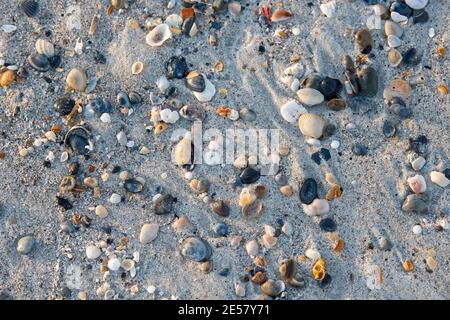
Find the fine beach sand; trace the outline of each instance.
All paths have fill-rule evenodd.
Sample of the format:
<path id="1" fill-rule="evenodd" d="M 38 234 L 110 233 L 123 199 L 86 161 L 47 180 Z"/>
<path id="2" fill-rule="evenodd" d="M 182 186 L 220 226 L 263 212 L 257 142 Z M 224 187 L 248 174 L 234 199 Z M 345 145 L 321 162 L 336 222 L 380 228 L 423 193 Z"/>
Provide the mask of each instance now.
<path id="1" fill-rule="evenodd" d="M 301 289 L 287 287 L 286 299 L 450 299 L 449 230 L 436 231 L 437 221 L 450 215 L 450 189 L 437 186 L 430 181 L 429 172 L 450 167 L 450 108 L 448 96 L 436 93 L 437 84 L 448 83 L 448 52 L 442 60 L 436 59 L 436 49 L 448 45 L 450 38 L 447 0 L 431 0 L 426 9 L 431 19 L 427 23 L 406 25 L 401 51 L 414 46 L 424 57 L 416 67 L 391 68 L 387 60 L 386 40 L 382 30 L 371 30 L 376 44 L 368 63 L 377 70 L 380 79 L 378 93 L 374 98 L 353 97 L 344 111 L 330 111 L 325 104 L 307 108 L 337 126 L 333 136 L 322 141 L 323 146 L 330 149 L 331 159 L 318 165 L 311 160 L 311 154 L 318 149 L 307 144 L 297 125 L 288 123 L 280 117 L 279 107 L 297 95 L 278 80 L 292 56 L 297 55 L 307 71 L 342 79 L 341 55 L 356 57 L 352 32 L 363 26 L 371 12 L 364 0 L 338 1 L 336 16 L 331 18 L 320 15 L 319 4 L 327 1 L 281 1 L 294 15 L 292 19 L 273 25 L 268 32 L 256 22 L 257 0 L 241 1 L 244 10 L 238 18 L 225 13 L 217 18 L 223 25 L 217 33 L 218 45 L 212 48 L 208 43 L 209 17 L 198 16 L 199 33 L 195 37 L 177 36 L 155 49 L 144 43 L 147 30 L 130 28 L 130 18 L 145 26 L 144 7 L 152 18 L 165 17 L 180 10 L 179 4 L 173 9 L 167 9 L 167 1 L 134 0 L 123 13 L 104 14 L 109 1 L 41 0 L 38 17 L 28 19 L 18 7 L 16 0 L 5 0 L 0 2 L 0 25 L 13 24 L 18 29 L 10 35 L 0 31 L 0 58 L 11 64 L 25 65 L 29 71 L 28 79 L 0 89 L 0 149 L 6 154 L 0 165 L 0 297 L 18 299 L 76 298 L 80 291 L 86 292 L 88 299 L 104 299 L 95 293 L 106 281 L 118 299 L 256 299 L 260 293 L 258 286 L 247 282 L 245 298 L 236 297 L 234 286 L 252 261 L 243 245 L 232 247 L 229 239 L 237 234 L 247 241 L 262 238 L 265 224 L 275 226 L 279 217 L 295 226 L 293 236 L 280 235 L 275 248 L 260 251 L 266 260 L 269 279 L 279 279 L 278 266 L 282 260 L 304 254 L 308 248 L 316 248 L 325 260 L 332 282 L 328 289 L 320 289 L 310 274 L 311 262 L 298 263 L 298 273 L 305 278 L 306 286 Z M 216 128 L 224 132 L 230 128 L 280 129 L 283 142 L 291 147 L 289 155 L 281 158 L 280 166 L 294 189 L 294 196 L 287 198 L 282 196 L 272 176 L 262 176 L 258 183 L 267 186 L 263 214 L 256 220 L 244 221 L 238 203 L 240 188 L 232 188 L 239 171 L 231 165 L 217 166 L 198 165 L 193 176 L 207 178 L 211 183 L 210 192 L 217 199 L 230 200 L 231 215 L 220 219 L 191 189 L 181 170 L 171 162 L 171 133 L 178 128 L 189 129 L 192 123 L 182 118 L 159 136 L 145 130 L 149 126 L 150 92 L 157 92 L 155 80 L 165 74 L 164 64 L 171 56 L 182 53 L 191 68 L 214 75 L 211 81 L 217 89 L 227 88 L 226 96 L 216 94 L 212 101 L 200 104 L 180 80 L 171 81 L 178 91 L 176 98 L 183 104 L 199 104 L 207 112 L 203 128 Z M 64 93 L 65 77 L 72 67 L 84 67 L 89 77 L 97 76 L 100 80 L 92 94 L 114 101 L 118 92 L 135 90 L 142 93 L 144 100 L 129 117 L 115 110 L 110 125 L 91 119 L 94 147 L 92 159 L 80 161 L 83 178 L 89 164 L 97 169 L 89 175 L 99 179 L 101 197 L 94 198 L 91 191 L 66 196 L 74 205 L 73 210 L 63 211 L 55 201 L 61 179 L 67 174 L 67 164 L 59 161 L 64 145 L 59 143 L 69 128 L 53 106 L 56 98 Z M 327 236 L 318 226 L 319 218 L 305 215 L 298 197 L 299 184 L 310 176 L 318 182 L 320 198 L 327 192 L 326 172 L 334 174 L 343 189 L 343 195 L 332 202 L 329 215 L 336 221 L 339 235 L 346 243 L 343 252 L 335 253 Z M 137 250 L 141 254 L 136 276 L 122 278 L 119 272 L 109 274 L 105 280 L 99 270 L 100 261 L 86 260 L 86 245 L 107 239 L 104 226 L 111 226 L 114 244 L 124 235 L 128 236 L 127 257 Z M 407 160 L 408 139 L 424 134 L 429 140 L 426 166 L 419 173 L 426 177 L 430 213 L 422 216 L 403 212 L 400 207 L 409 191 L 406 179 L 416 174 Z M 391 117 L 383 102 L 383 89 L 389 81 L 407 71 L 408 79 L 423 75 L 424 82 L 413 86 L 412 107 L 413 117 L 398 123 L 396 137 L 387 139 L 382 132 L 383 121 Z M 45 30 L 51 30 L 50 40 L 62 55 L 62 73 L 54 70 L 39 74 L 26 65 L 28 55 L 34 52 L 35 40 L 45 37 Z M 195 263 L 182 258 L 179 249 L 180 241 L 195 232 L 213 246 L 213 271 L 203 274 Z M 159 185 L 177 198 L 173 212 L 190 220 L 192 227 L 178 234 L 170 225 L 174 214 L 158 216 L 152 213 L 151 201 Z M 120 185 L 117 173 L 104 183 L 100 177 L 103 172 L 110 172 L 115 165 L 146 180 L 143 193 L 129 195 Z M 216 116 L 215 111 L 221 104 L 237 109 L 247 107 L 257 112 L 256 122 L 232 121 Z M 52 124 L 60 125 L 62 130 L 57 143 L 50 142 L 21 158 L 19 150 L 49 130 Z M 87 214 L 93 218 L 92 225 L 68 235 L 59 232 L 61 221 L 70 219 L 72 213 Z M 143 224 L 152 222 L 160 224 L 158 237 L 146 245 L 139 243 L 139 233 Z M 68 30 L 64 13 L 70 4 L 81 8 L 81 29 Z M 373 264 L 382 269 L 383 281 L 380 289 L 371 290 L 366 286 L 367 270 Z M 17 241 L 25 235 L 32 235 L 38 240 L 31 254 L 22 255 L 16 251 Z M 270 41 L 277 26 L 289 30 L 295 26 L 301 30 L 297 37 L 290 33 L 279 45 Z M 136 151 L 119 146 L 115 136 L 122 129 L 136 144 Z M 230 236 L 219 238 L 213 235 L 213 225 L 220 220 L 228 224 Z M 356 141 L 368 146 L 369 154 L 363 157 L 353 156 L 351 148 Z M 104 204 L 110 214 L 100 220 L 89 208 Z M 90 37 L 87 32 L 94 13 L 101 15 L 95 35 Z M 377 238 L 386 236 L 394 245 L 391 251 L 380 250 Z M 434 273 L 427 272 L 424 259 L 432 254 L 438 264 Z M 138 75 L 131 75 L 130 66 L 138 59 L 144 63 L 144 71 Z M 113 191 L 126 197 L 118 206 L 107 202 Z M 83 54 L 71 56 L 77 37 L 84 42 Z M 105 65 L 96 63 L 93 57 L 96 49 L 108 57 Z M 413 260 L 415 271 L 407 274 L 402 267 L 402 260 Z M 211 67 L 217 59 L 224 63 L 224 72 L 214 73 Z M 50 150 L 56 155 L 49 169 L 42 165 Z M 80 271 L 79 284 L 67 283 L 73 270 Z M 416 236 L 411 230 L 416 223 L 422 223 L 423 233 Z M 87 103 L 88 93 L 72 93 L 73 97 Z M 151 151 L 147 156 L 138 153 L 140 146 L 147 146 Z M 332 139 L 341 142 L 338 151 L 330 148 Z M 348 122 L 356 125 L 356 133 L 345 129 Z M 156 294 L 149 294 L 146 289 L 150 284 L 157 288 Z M 231 269 L 227 277 L 218 274 L 223 268 Z M 436 37 L 428 37 L 429 28 L 435 28 Z M 99 169 L 104 160 L 110 163 L 105 170 Z M 265 46 L 265 53 L 258 54 L 259 44 Z M 131 293 L 130 288 L 138 284 L 138 293 Z M 262 66 L 265 59 L 270 62 L 267 70 Z M 51 84 L 44 80 L 43 75 L 51 79 Z"/>

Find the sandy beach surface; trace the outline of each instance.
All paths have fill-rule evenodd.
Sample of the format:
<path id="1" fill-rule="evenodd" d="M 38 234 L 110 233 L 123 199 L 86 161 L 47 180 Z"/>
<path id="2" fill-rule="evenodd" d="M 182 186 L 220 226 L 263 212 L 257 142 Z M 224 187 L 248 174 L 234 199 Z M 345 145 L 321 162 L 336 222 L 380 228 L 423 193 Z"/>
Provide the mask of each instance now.
<path id="1" fill-rule="evenodd" d="M 449 237 L 450 189 L 448 185 L 450 145 L 450 107 L 446 87 L 448 83 L 449 3 L 445 0 L 430 0 L 425 8 L 429 18 L 422 23 L 402 22 L 400 54 L 414 47 L 419 60 L 393 67 L 388 60 L 389 48 L 384 30 L 385 18 L 378 29 L 369 30 L 373 43 L 369 54 L 361 54 L 355 46 L 355 35 L 375 13 L 367 2 L 384 4 L 388 9 L 391 1 L 337 0 L 327 17 L 319 5 L 333 1 L 239 1 L 216 13 L 208 0 L 194 8 L 197 33 L 191 36 L 172 30 L 172 36 L 160 46 L 150 46 L 145 40 L 150 31 L 172 14 L 180 14 L 183 1 L 130 0 L 121 9 L 110 7 L 110 0 L 35 0 L 40 5 L 35 15 L 28 18 L 18 0 L 0 1 L 0 55 L 2 75 L 10 71 L 15 77 L 0 88 L 0 298 L 5 299 L 438 299 L 450 299 L 450 244 Z M 157 134 L 150 116 L 160 106 L 176 111 L 187 104 L 205 112 L 202 129 L 278 129 L 281 144 L 289 147 L 289 154 L 279 156 L 279 169 L 286 177 L 293 194 L 283 195 L 274 175 L 263 175 L 253 184 L 236 183 L 242 170 L 230 164 L 217 165 L 197 164 L 192 173 L 172 162 L 173 134 L 177 129 L 190 129 L 194 122 L 182 117 Z M 300 82 L 314 74 L 346 81 L 341 59 L 348 54 L 359 69 L 370 65 L 378 75 L 378 88 L 374 97 L 341 94 L 347 107 L 340 111 L 331 110 L 326 102 L 304 108 L 326 120 L 328 133 L 320 133 L 320 145 L 302 134 L 296 121 L 289 123 L 281 116 L 280 108 L 291 99 L 300 103 L 296 90 L 290 88 L 293 78 L 283 79 L 286 68 L 296 62 L 304 68 L 297 73 Z M 167 74 L 165 64 L 172 56 L 185 57 L 188 69 L 207 75 L 216 92 L 210 101 L 199 102 L 182 79 L 169 79 L 171 88 L 161 93 L 156 81 Z M 317 181 L 318 198 L 324 199 L 332 185 L 325 179 L 327 173 L 333 175 L 341 195 L 328 201 L 329 211 L 310 217 L 298 194 L 307 177 Z M 404 119 L 390 111 L 383 99 L 383 90 L 397 77 L 411 86 L 407 106 L 412 114 Z M 38 38 L 49 41 L 62 62 L 44 72 L 35 71 L 26 60 L 35 53 Z M 86 156 L 78 155 L 63 142 L 66 134 L 73 125 L 86 126 L 93 147 Z M 406 197 L 414 193 L 407 180 L 416 175 L 423 176 L 426 186 L 422 213 L 401 210 Z M 239 201 L 244 186 L 252 195 L 265 187 L 262 210 L 256 219 L 244 218 Z M 181 253 L 187 238 L 200 237 L 213 249 L 207 263 L 193 261 Z M 81 92 L 67 88 L 66 77 L 74 67 L 85 71 L 88 82 L 97 77 L 96 87 Z M 85 109 L 95 96 L 111 101 L 107 122 L 100 121 L 100 114 L 86 116 Z M 68 96 L 77 101 L 71 122 L 54 107 L 58 97 Z M 167 214 L 155 215 L 154 203 L 162 192 L 176 198 Z M 266 5 L 272 14 L 278 9 L 288 10 L 292 16 L 283 21 L 270 23 L 260 15 Z M 120 93 L 139 92 L 142 102 L 121 107 L 115 97 Z M 218 107 L 253 111 L 234 121 L 217 114 Z M 158 224 L 158 232 L 146 244 L 140 236 L 143 224 Z M 296 267 L 295 275 L 283 280 L 278 268 L 288 259 Z M 213 213 L 210 204 L 223 199 L 230 211 L 226 218 Z M 272 297 L 264 292 L 254 275 L 259 271 L 259 276 L 273 280 Z M 196 193 L 188 178 L 209 181 L 209 191 Z M 59 187 L 64 176 L 72 176 L 77 185 L 65 191 Z M 325 276 L 311 273 L 319 257 L 325 264 Z M 256 239 L 259 259 L 249 256 L 247 243 Z M 413 170 L 410 159 L 422 155 L 426 163 L 418 170 Z M 395 135 L 388 137 L 382 131 L 386 120 L 395 127 Z M 137 194 L 124 190 L 124 177 L 140 189 Z M 419 152 L 412 156 L 410 140 L 419 138 Z M 141 60 L 143 71 L 132 75 L 132 64 Z M 68 200 L 72 208 L 65 210 L 55 196 Z M 367 154 L 355 154 L 354 144 L 363 145 Z M 95 32 L 88 33 L 94 15 L 98 15 Z M 108 214 L 102 217 L 94 209 L 104 205 Z M 126 135 L 125 146 L 116 137 L 120 131 Z M 113 193 L 121 196 L 121 203 L 111 203 Z M 86 252 L 89 245 L 94 245 L 91 260 Z M 70 172 L 74 162 L 79 164 L 78 173 Z M 332 230 L 324 231 L 325 217 Z M 315 161 L 322 148 L 320 165 Z M 330 145 L 339 141 L 337 150 Z"/>

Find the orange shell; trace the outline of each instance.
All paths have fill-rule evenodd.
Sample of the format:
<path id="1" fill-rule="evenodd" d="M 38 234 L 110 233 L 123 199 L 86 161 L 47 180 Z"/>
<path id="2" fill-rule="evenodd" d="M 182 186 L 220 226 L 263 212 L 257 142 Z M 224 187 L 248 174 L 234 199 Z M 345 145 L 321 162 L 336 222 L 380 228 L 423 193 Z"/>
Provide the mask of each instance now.
<path id="1" fill-rule="evenodd" d="M 291 18 L 292 17 L 292 13 L 290 11 L 282 9 L 278 9 L 272 14 L 271 19 L 271 21 L 274 22 L 278 22 L 287 20 Z"/>
<path id="2" fill-rule="evenodd" d="M 1 74 L 0 81 L 0 87 L 4 87 L 8 86 L 14 81 L 15 77 L 15 75 L 13 71 L 11 70 L 6 70 L 5 72 Z"/>

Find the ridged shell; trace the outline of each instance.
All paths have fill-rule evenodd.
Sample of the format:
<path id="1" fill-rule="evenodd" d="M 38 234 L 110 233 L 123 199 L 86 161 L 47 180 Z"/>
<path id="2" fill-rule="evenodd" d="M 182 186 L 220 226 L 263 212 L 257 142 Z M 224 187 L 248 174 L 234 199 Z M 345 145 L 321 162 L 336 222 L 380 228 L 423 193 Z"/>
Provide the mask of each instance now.
<path id="1" fill-rule="evenodd" d="M 43 39 L 38 39 L 36 42 L 35 46 L 36 50 L 39 54 L 43 54 L 49 58 L 53 57 L 55 53 L 54 46 L 52 43 L 47 40 Z"/>
<path id="2" fill-rule="evenodd" d="M 166 24 L 160 24 L 147 34 L 146 39 L 146 43 L 152 47 L 156 47 L 160 46 L 166 41 L 173 36 L 168 25 Z"/>
<path id="3" fill-rule="evenodd" d="M 309 88 L 304 88 L 297 91 L 297 95 L 301 103 L 306 105 L 311 106 L 317 105 L 323 102 L 324 98 L 323 94 L 319 91 L 315 89 Z"/>
<path id="4" fill-rule="evenodd" d="M 37 1 L 31 0 L 25 0 L 21 2 L 20 6 L 24 13 L 29 17 L 34 17 L 37 13 L 39 9 L 39 5 Z"/>
<path id="5" fill-rule="evenodd" d="M 323 131 L 325 127 L 325 121 L 319 116 L 314 114 L 306 113 L 308 114 L 304 114 L 299 117 L 298 124 L 299 128 L 303 135 L 310 137 L 316 138 L 317 139 L 321 137 L 323 133 Z"/>
<path id="6" fill-rule="evenodd" d="M 137 61 L 132 65 L 131 70 L 132 74 L 135 75 L 140 74 L 143 70 L 144 66 L 143 62 L 139 61 Z"/>
<path id="7" fill-rule="evenodd" d="M 79 92 L 83 92 L 86 88 L 87 84 L 87 77 L 86 73 L 82 70 L 77 68 L 73 68 L 68 74 L 66 78 L 66 82 L 69 87 Z"/>
<path id="8" fill-rule="evenodd" d="M 44 72 L 49 70 L 50 66 L 48 58 L 45 55 L 41 54 L 33 54 L 28 57 L 27 62 L 29 63 L 31 67 L 40 72 Z"/>

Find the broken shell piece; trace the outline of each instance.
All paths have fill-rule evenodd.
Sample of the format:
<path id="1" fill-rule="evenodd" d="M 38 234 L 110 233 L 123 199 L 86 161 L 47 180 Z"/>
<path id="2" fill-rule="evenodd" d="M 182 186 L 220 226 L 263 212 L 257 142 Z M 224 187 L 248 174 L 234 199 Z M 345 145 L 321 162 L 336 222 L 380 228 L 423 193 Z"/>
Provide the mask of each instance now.
<path id="1" fill-rule="evenodd" d="M 313 277 L 316 281 L 319 281 L 323 280 L 326 274 L 325 266 L 325 262 L 324 259 L 318 259 L 313 265 L 311 270 Z"/>
<path id="2" fill-rule="evenodd" d="M 259 246 L 256 240 L 252 240 L 248 242 L 247 243 L 245 246 L 247 253 L 250 257 L 256 257 L 259 251 Z"/>
<path id="3" fill-rule="evenodd" d="M 275 246 L 277 242 L 277 238 L 273 236 L 266 233 L 262 237 L 262 241 L 263 245 L 267 248 L 271 248 Z"/>
<path id="4" fill-rule="evenodd" d="M 36 50 L 39 54 L 43 54 L 49 58 L 53 57 L 55 53 L 54 46 L 54 45 L 47 40 L 43 39 L 38 39 L 36 42 L 35 46 Z"/>
<path id="5" fill-rule="evenodd" d="M 172 37 L 172 35 L 169 27 L 167 24 L 163 23 L 154 28 L 154 29 L 147 34 L 146 39 L 146 43 L 151 46 L 153 47 L 157 47 L 162 45 L 165 41 Z"/>
<path id="6" fill-rule="evenodd" d="M 449 185 L 450 181 L 445 175 L 446 174 L 436 171 L 432 171 L 430 174 L 430 178 L 432 182 L 438 185 L 443 188 L 445 188 Z"/>
<path id="7" fill-rule="evenodd" d="M 416 175 L 413 177 L 411 177 L 407 179 L 407 182 L 409 186 L 414 193 L 422 193 L 426 191 L 426 183 L 424 177 L 420 175 Z"/>
<path id="8" fill-rule="evenodd" d="M 295 123 L 300 116 L 301 115 L 307 113 L 307 111 L 303 106 L 299 104 L 294 100 L 291 100 L 280 107 L 280 112 L 283 119 L 290 123 Z"/>
<path id="9" fill-rule="evenodd" d="M 292 13 L 290 11 L 282 9 L 278 9 L 272 14 L 271 19 L 271 21 L 274 22 L 278 22 L 285 21 L 291 18 L 292 17 Z"/>
<path id="10" fill-rule="evenodd" d="M 276 281 L 272 280 L 268 280 L 262 284 L 260 288 L 263 293 L 271 297 L 276 297 L 280 295 L 285 289 L 285 285 L 283 281 L 279 280 Z"/>
<path id="11" fill-rule="evenodd" d="M 190 163 L 191 159 L 192 146 L 191 145 L 191 140 L 184 138 L 179 141 L 175 148 L 174 155 L 174 159 L 177 165 L 181 166 Z"/>

